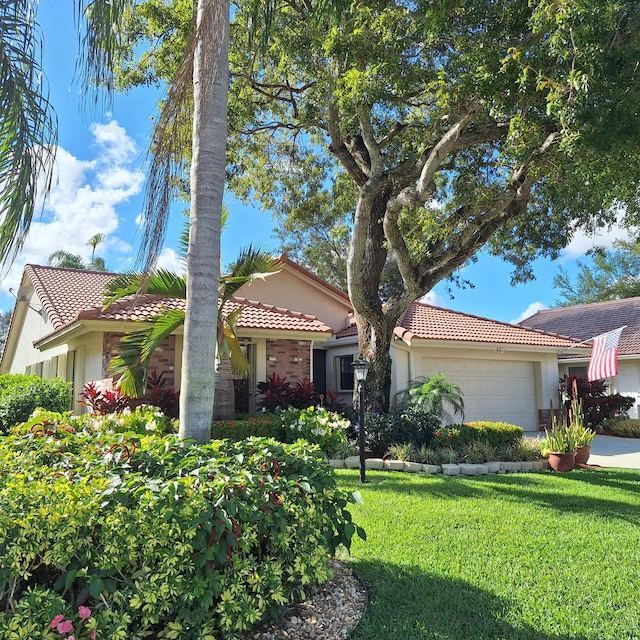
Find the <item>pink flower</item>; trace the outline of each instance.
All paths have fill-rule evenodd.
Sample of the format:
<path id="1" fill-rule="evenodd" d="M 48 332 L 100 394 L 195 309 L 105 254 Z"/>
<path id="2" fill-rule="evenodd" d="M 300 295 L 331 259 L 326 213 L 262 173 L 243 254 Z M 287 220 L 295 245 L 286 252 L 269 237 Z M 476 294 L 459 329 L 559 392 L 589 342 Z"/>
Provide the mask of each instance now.
<path id="1" fill-rule="evenodd" d="M 97 634 L 95 629 L 92 631 L 90 635 L 91 640 L 95 640 Z"/>
<path id="2" fill-rule="evenodd" d="M 65 639 L 63 640 L 75 640 L 75 637 L 72 635 L 69 636 Z"/>
<path id="3" fill-rule="evenodd" d="M 51 620 L 50 626 L 52 629 L 56 627 L 60 623 L 64 620 L 64 615 L 60 614 L 56 616 L 55 616 L 52 621 Z"/>
<path id="4" fill-rule="evenodd" d="M 71 620 L 62 620 L 64 621 L 58 623 L 56 627 L 58 632 L 61 634 L 65 634 L 73 630 L 73 624 Z"/>
<path id="5" fill-rule="evenodd" d="M 90 617 L 92 612 L 91 611 L 88 607 L 83 606 L 79 606 L 78 609 L 78 614 L 81 619 L 85 619 Z"/>

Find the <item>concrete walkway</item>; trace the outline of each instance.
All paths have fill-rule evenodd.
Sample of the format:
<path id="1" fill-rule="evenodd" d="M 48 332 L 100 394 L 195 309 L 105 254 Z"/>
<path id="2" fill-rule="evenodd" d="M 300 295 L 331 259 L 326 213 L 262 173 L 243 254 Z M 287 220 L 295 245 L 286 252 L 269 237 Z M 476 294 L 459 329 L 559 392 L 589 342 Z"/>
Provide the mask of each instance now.
<path id="1" fill-rule="evenodd" d="M 592 443 L 591 454 L 587 463 L 608 467 L 640 469 L 640 438 L 625 438 L 614 436 L 596 435 Z"/>

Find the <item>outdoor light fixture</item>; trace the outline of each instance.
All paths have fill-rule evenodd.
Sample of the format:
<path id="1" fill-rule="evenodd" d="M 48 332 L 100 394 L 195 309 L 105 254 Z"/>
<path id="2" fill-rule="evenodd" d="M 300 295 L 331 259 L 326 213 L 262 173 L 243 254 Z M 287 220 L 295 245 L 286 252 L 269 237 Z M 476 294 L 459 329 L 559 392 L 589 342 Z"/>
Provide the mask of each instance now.
<path id="1" fill-rule="evenodd" d="M 359 398 L 359 446 L 360 468 L 360 479 L 361 483 L 365 483 L 365 431 L 364 408 L 364 383 L 367 377 L 370 363 L 362 357 L 359 353 L 357 359 L 352 362 L 355 378 L 358 382 Z"/>

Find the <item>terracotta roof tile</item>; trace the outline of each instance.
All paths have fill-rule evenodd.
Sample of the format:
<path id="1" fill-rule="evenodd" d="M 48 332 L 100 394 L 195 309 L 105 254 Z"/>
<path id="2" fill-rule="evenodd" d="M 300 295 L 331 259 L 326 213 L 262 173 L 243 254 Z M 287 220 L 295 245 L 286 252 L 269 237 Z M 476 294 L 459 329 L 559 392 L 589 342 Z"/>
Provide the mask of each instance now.
<path id="1" fill-rule="evenodd" d="M 606 332 L 627 325 L 620 337 L 619 350 L 619 355 L 631 355 L 640 354 L 640 297 L 609 301 L 543 310 L 522 321 L 519 325 L 568 335 L 580 341 L 589 339 Z"/>
<path id="2" fill-rule="evenodd" d="M 74 320 L 80 310 L 102 305 L 104 287 L 117 275 L 113 273 L 33 265 L 25 265 L 25 272 L 32 284 L 42 303 L 53 326 L 57 330 Z"/>
<path id="3" fill-rule="evenodd" d="M 28 265 L 25 270 L 44 305 L 56 331 L 77 320 L 142 321 L 159 313 L 163 308 L 184 309 L 185 301 L 146 294 L 122 299 L 103 311 L 102 304 L 104 288 L 117 274 L 109 273 Z M 238 319 L 237 328 L 310 332 L 315 333 L 332 333 L 332 329 L 312 316 L 242 298 L 233 298 L 228 304 L 230 310 L 243 306 L 243 310 Z"/>
<path id="4" fill-rule="evenodd" d="M 560 348 L 569 346 L 575 342 L 570 338 L 476 316 L 421 303 L 413 302 L 400 318 L 395 330 L 396 335 L 409 340 L 413 338 L 458 341 L 556 347 Z"/>

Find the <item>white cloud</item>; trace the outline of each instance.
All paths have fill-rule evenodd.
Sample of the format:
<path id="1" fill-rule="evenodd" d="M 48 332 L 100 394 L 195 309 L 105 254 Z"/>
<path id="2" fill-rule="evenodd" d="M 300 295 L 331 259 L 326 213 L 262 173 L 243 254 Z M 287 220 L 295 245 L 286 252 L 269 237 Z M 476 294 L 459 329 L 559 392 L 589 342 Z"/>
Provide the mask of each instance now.
<path id="1" fill-rule="evenodd" d="M 121 225 L 117 209 L 140 192 L 143 184 L 143 175 L 132 167 L 132 163 L 138 159 L 138 151 L 133 141 L 122 127 L 113 121 L 105 125 L 91 125 L 91 131 L 94 137 L 96 154 L 91 160 L 81 160 L 62 148 L 58 148 L 53 180 L 50 192 L 44 206 L 42 217 L 34 220 L 20 255 L 0 283 L 0 293 L 18 287 L 24 265 L 28 263 L 47 264 L 49 255 L 57 249 L 80 255 L 87 261 L 91 258 L 91 249 L 86 242 L 97 233 L 106 234 L 105 242 L 98 247 L 97 255 L 105 258 L 108 267 L 115 267 L 114 261 L 131 250 L 130 244 L 115 235 Z"/>
<path id="2" fill-rule="evenodd" d="M 91 132 L 94 136 L 96 145 L 100 150 L 102 156 L 117 164 L 124 164 L 132 161 L 138 153 L 135 143 L 127 134 L 125 129 L 118 124 L 114 119 L 107 124 L 92 124 L 90 128 Z"/>
<path id="3" fill-rule="evenodd" d="M 186 264 L 183 258 L 171 248 L 164 248 L 161 253 L 156 264 L 157 268 L 165 269 L 173 272 L 182 276 L 186 271 Z"/>
<path id="4" fill-rule="evenodd" d="M 529 305 L 516 319 L 509 321 L 513 324 L 516 324 L 535 314 L 536 312 L 549 308 L 544 303 L 538 302 L 534 302 Z"/>
<path id="5" fill-rule="evenodd" d="M 607 248 L 611 248 L 616 240 L 629 240 L 635 235 L 622 225 L 623 213 L 617 215 L 617 221 L 611 226 L 596 230 L 592 234 L 581 230 L 576 233 L 568 246 L 562 250 L 561 257 L 561 262 L 579 258 L 584 255 L 590 250 L 597 246 Z M 637 227 L 631 230 L 637 233 Z"/>
<path id="6" fill-rule="evenodd" d="M 446 308 L 447 306 L 447 301 L 432 290 L 423 296 L 419 301 L 423 303 Z"/>

